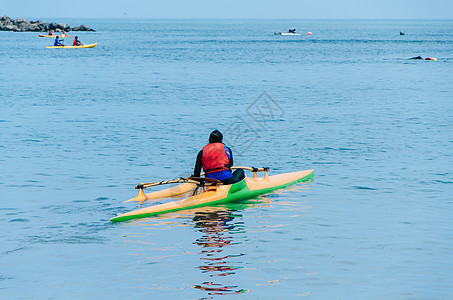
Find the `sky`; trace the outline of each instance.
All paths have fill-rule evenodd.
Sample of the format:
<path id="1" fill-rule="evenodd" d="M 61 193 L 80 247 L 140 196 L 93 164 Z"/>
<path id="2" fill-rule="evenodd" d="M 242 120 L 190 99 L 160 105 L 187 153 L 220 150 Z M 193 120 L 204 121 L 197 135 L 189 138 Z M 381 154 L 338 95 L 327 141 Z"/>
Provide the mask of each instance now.
<path id="1" fill-rule="evenodd" d="M 16 1 L 0 0 L 0 16 L 7 15 L 13 18 L 19 17 L 33 19 L 70 17 L 75 18 L 179 18 L 185 19 L 200 18 L 241 18 L 264 19 L 421 19 L 453 19 L 453 0 L 361 0 L 294 0 L 282 1 L 260 0 L 163 0 L 159 1 L 151 0 L 84 0 L 70 1 L 50 0 L 41 1 L 31 0 Z"/>

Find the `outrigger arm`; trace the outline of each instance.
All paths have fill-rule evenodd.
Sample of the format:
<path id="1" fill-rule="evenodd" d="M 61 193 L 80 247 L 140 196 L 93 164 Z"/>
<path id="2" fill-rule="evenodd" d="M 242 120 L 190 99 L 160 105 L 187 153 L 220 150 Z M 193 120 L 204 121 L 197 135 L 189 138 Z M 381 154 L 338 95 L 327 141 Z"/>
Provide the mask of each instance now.
<path id="1" fill-rule="evenodd" d="M 139 190 L 139 194 L 135 197 L 123 202 L 124 203 L 134 201 L 143 202 L 143 201 L 155 198 L 156 199 L 162 198 L 162 196 L 156 196 L 160 194 L 152 196 L 148 196 L 144 193 L 144 189 L 149 187 L 168 184 L 179 183 L 183 183 L 175 188 L 166 190 L 170 195 L 176 196 L 187 192 L 194 189 L 198 189 L 198 187 L 210 186 L 214 186 L 221 185 L 222 182 L 211 178 L 193 177 L 184 178 L 180 177 L 182 178 L 176 179 L 146 183 L 140 183 L 134 187 Z M 155 193 L 160 193 L 159 191 Z"/>
<path id="2" fill-rule="evenodd" d="M 140 183 L 134 187 L 139 190 L 139 194 L 135 197 L 123 202 L 124 203 L 133 201 L 137 201 L 141 203 L 146 200 L 163 198 L 159 192 L 154 193 L 146 195 L 144 192 L 144 189 L 149 187 L 162 185 L 169 184 L 180 183 L 182 184 L 172 188 L 165 191 L 171 196 L 175 196 L 194 190 L 194 194 L 199 187 L 212 186 L 217 186 L 222 184 L 222 182 L 218 180 L 204 177 L 192 177 L 185 178 L 181 177 L 182 178 L 161 181 L 146 183 Z M 269 167 L 257 168 L 253 167 L 237 166 L 230 169 L 241 169 L 248 170 L 254 173 L 253 178 L 257 179 L 257 172 L 265 172 L 263 181 L 267 181 L 269 178 L 268 172 L 270 168 Z"/>

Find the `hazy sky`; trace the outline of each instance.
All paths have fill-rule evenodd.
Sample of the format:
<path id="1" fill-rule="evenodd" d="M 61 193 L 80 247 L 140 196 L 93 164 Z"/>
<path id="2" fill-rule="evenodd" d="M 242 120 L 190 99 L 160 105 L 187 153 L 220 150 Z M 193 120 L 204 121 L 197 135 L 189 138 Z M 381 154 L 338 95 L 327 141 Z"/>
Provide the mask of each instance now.
<path id="1" fill-rule="evenodd" d="M 47 0 L 43 1 L 29 0 L 20 1 L 0 0 L 0 15 L 7 15 L 14 18 L 20 17 L 29 18 L 70 17 L 109 18 L 127 17 L 132 18 L 267 18 L 277 19 L 284 18 L 304 19 L 309 18 L 444 18 L 453 19 L 453 0 L 376 0 L 372 1 L 364 0 L 292 0 L 286 1 L 252 0 L 170 0 L 163 1 L 143 0 L 77 0 L 73 1 Z"/>

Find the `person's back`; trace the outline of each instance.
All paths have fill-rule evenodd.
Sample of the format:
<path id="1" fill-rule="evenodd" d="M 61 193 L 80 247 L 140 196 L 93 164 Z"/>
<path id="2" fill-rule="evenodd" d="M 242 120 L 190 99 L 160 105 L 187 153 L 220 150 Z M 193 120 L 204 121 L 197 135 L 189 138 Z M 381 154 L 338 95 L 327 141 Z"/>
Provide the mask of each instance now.
<path id="1" fill-rule="evenodd" d="M 230 168 L 231 154 L 231 150 L 222 143 L 220 142 L 212 142 L 203 147 L 202 154 L 202 162 L 203 170 L 205 171 L 206 177 L 215 179 L 219 180 L 223 180 L 228 178 L 232 176 Z"/>
<path id="2" fill-rule="evenodd" d="M 58 35 L 55 39 L 54 44 L 54 46 L 61 46 L 62 45 L 59 39 L 59 37 Z"/>
<path id="3" fill-rule="evenodd" d="M 76 35 L 73 41 L 73 46 L 82 46 L 83 44 L 79 41 L 77 36 Z"/>
<path id="4" fill-rule="evenodd" d="M 219 180 L 226 184 L 231 184 L 242 180 L 245 176 L 243 170 L 239 169 L 232 173 L 231 168 L 233 165 L 233 157 L 231 149 L 222 143 L 223 136 L 217 129 L 211 133 L 209 140 L 209 144 L 204 147 L 198 154 L 194 171 L 194 176 L 199 178 L 202 167 L 205 172 L 205 177 Z"/>

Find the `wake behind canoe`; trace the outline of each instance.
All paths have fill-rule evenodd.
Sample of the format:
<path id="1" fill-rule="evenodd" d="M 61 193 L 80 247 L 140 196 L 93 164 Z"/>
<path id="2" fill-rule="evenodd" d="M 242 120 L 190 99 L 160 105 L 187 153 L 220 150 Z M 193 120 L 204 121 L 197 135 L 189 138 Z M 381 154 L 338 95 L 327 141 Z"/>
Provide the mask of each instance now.
<path id="1" fill-rule="evenodd" d="M 120 215 L 111 219 L 114 223 L 128 220 L 153 216 L 176 211 L 206 206 L 222 204 L 236 201 L 250 199 L 299 182 L 310 181 L 314 176 L 314 170 L 307 170 L 277 175 L 267 176 L 267 170 L 265 176 L 261 178 L 251 178 L 247 177 L 241 181 L 230 185 L 220 185 L 205 191 L 202 187 L 199 194 L 183 199 L 136 210 L 126 213 Z"/>

